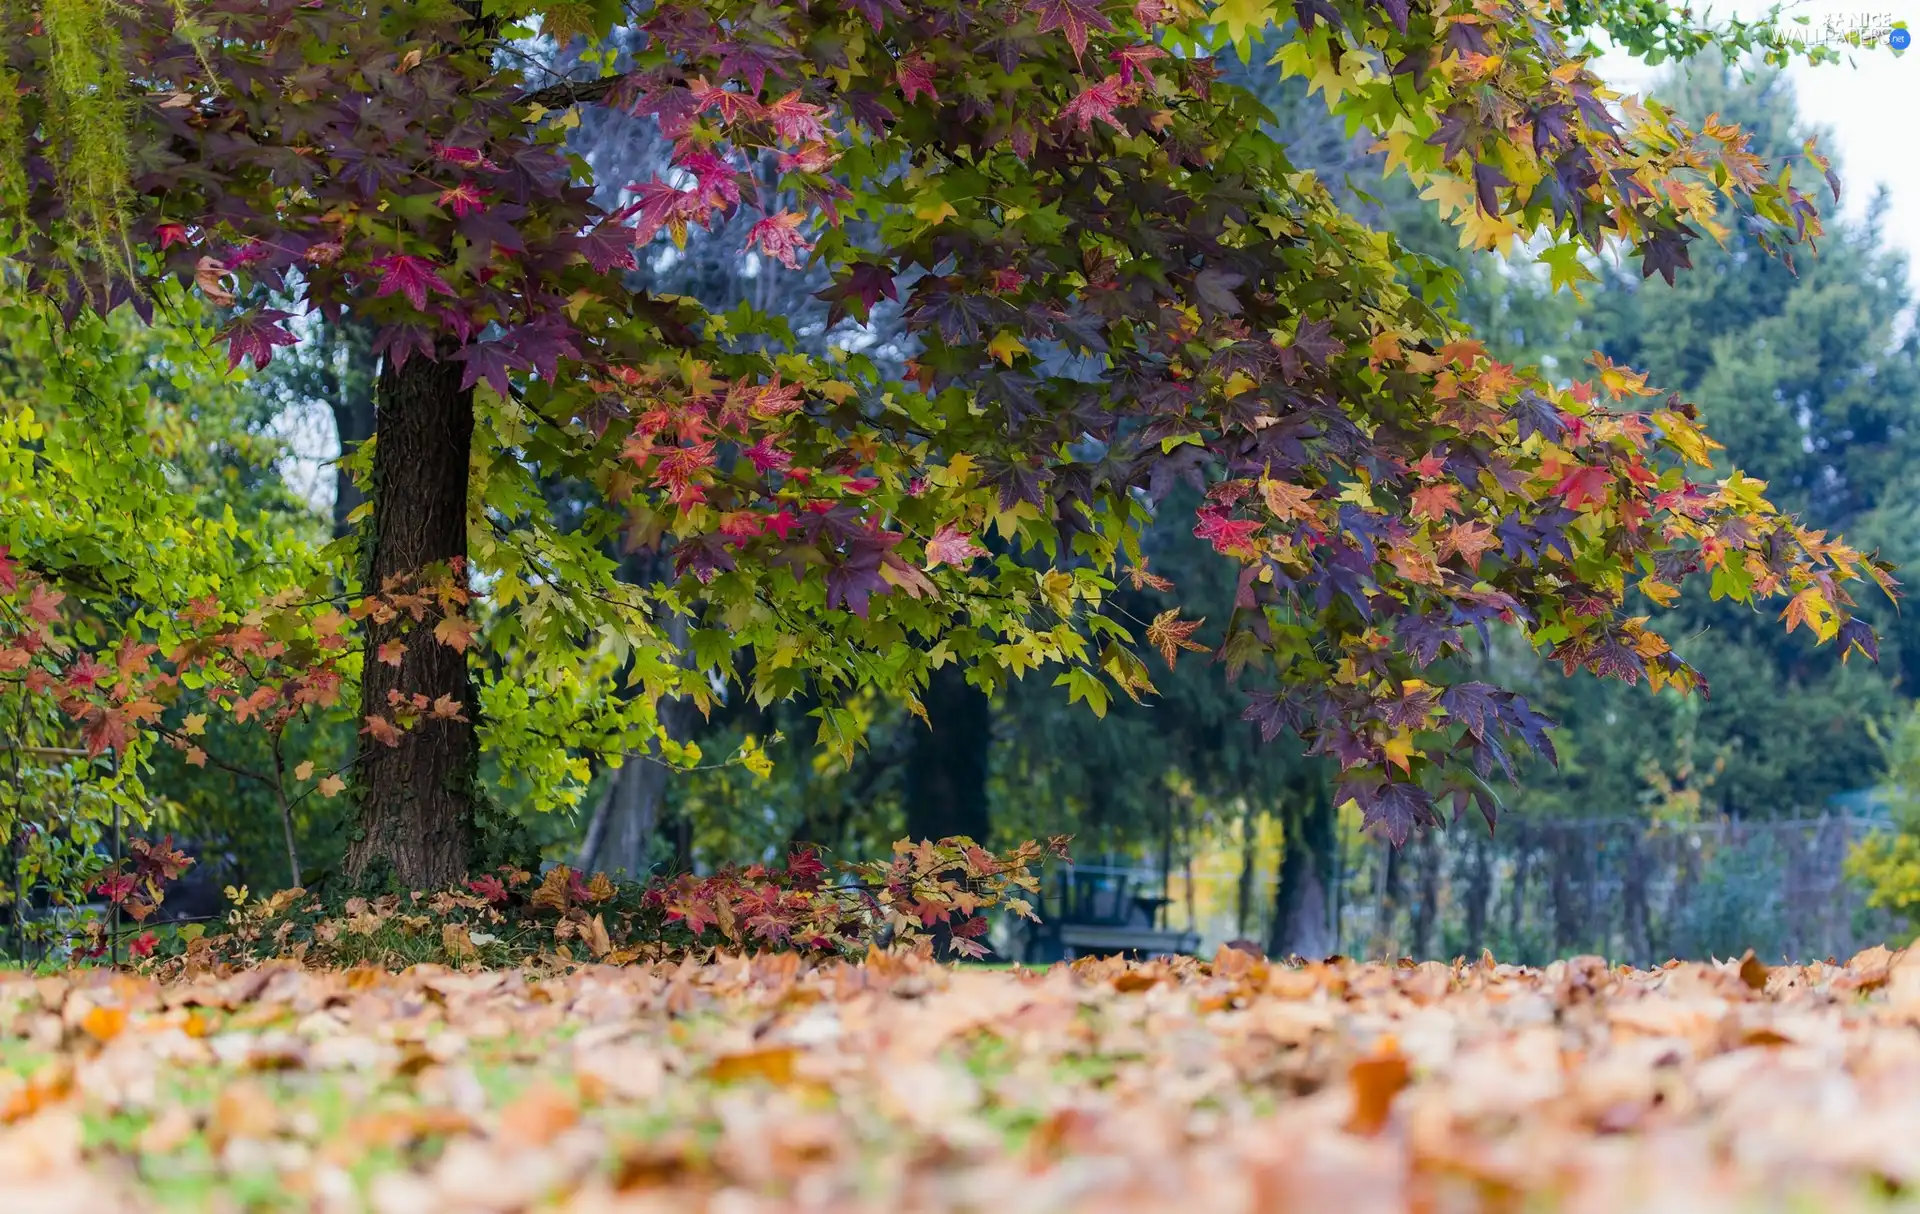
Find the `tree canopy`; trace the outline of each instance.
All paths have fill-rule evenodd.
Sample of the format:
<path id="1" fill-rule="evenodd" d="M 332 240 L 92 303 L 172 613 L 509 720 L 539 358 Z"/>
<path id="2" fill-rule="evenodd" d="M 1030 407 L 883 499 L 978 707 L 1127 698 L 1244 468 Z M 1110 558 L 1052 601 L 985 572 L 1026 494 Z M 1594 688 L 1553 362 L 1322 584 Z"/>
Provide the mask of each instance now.
<path id="1" fill-rule="evenodd" d="M 1701 233 L 1785 255 L 1821 231 L 1813 203 L 1735 127 L 1611 94 L 1566 42 L 1583 21 L 1534 0 L 1306 0 L 1284 11 L 1248 3 L 893 0 L 662 3 L 174 4 L 49 0 L 39 15 L 7 7 L 0 161 L 13 264 L 70 324 L 124 305 L 147 318 L 185 288 L 217 310 L 230 361 L 263 367 L 303 336 L 303 313 L 370 326 L 380 362 L 375 436 L 359 453 L 371 499 L 347 561 L 264 603 L 213 593 L 178 620 L 101 627 L 58 605 L 55 574 L 8 572 L 7 677 L 85 724 L 94 748 L 130 745 L 136 728 L 189 752 L 205 713 L 263 720 L 274 735 L 357 694 L 359 827 L 347 866 L 426 887 L 462 873 L 486 846 L 478 748 L 552 804 L 578 795 L 590 756 L 685 750 L 660 724 L 662 697 L 814 698 L 820 740 L 851 753 L 861 731 L 848 697 L 876 693 L 918 710 L 931 673 L 954 662 L 982 689 L 1037 670 L 1095 709 L 1155 691 L 1149 651 L 1173 666 L 1199 622 L 1179 607 L 1130 619 L 1115 589 L 1163 587 L 1138 538 L 1180 485 L 1198 496 L 1191 532 L 1238 566 L 1232 610 L 1214 651 L 1263 736 L 1295 732 L 1344 771 L 1338 792 L 1394 840 L 1478 801 L 1517 746 L 1551 753 L 1547 720 L 1514 690 L 1446 674 L 1468 635 L 1510 627 L 1565 669 L 1689 690 L 1699 679 L 1628 596 L 1668 605 L 1693 581 L 1737 603 L 1784 598 L 1786 624 L 1874 655 L 1845 583 L 1893 584 L 1885 566 L 1776 510 L 1762 482 L 1721 467 L 1692 407 L 1603 356 L 1574 383 L 1496 360 L 1449 317 L 1444 270 L 1352 215 L 1263 128 L 1259 101 L 1220 78 L 1214 55 L 1261 39 L 1355 130 L 1367 130 L 1469 246 L 1512 252 L 1534 235 L 1557 284 L 1579 279 L 1581 251 L 1628 246 L 1644 274 L 1674 280 Z M 742 214 L 760 272 L 819 275 L 831 341 L 741 297 L 724 311 L 635 285 L 628 271 L 686 233 Z M 670 168 L 608 200 L 566 142 L 590 105 L 648 123 L 672 148 Z M 876 350 L 864 323 L 883 300 L 901 305 L 900 350 Z M 281 799 L 341 776 L 297 764 Z M 644 581 L 621 576 L 634 551 L 663 556 Z M 102 643 L 143 659 L 103 668 Z"/>

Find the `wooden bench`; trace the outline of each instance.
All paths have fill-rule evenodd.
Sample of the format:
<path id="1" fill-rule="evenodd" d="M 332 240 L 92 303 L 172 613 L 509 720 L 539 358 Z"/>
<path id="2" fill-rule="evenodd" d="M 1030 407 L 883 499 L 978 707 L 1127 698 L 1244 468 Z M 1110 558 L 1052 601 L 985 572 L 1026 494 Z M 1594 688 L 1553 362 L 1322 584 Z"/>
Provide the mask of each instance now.
<path id="1" fill-rule="evenodd" d="M 1191 954 L 1199 948 L 1199 933 L 1128 925 L 1065 923 L 1058 927 L 1057 940 L 1068 961 L 1082 956 L 1120 954 L 1143 957 L 1159 954 Z"/>
<path id="2" fill-rule="evenodd" d="M 1061 875 L 1053 898 L 1042 908 L 1043 922 L 1029 937 L 1025 952 L 1029 963 L 1046 963 L 1054 960 L 1114 954 L 1142 957 L 1167 953 L 1193 953 L 1201 946 L 1198 932 L 1170 930 L 1160 926 L 1168 900 L 1136 887 L 1133 875 L 1078 871 Z"/>

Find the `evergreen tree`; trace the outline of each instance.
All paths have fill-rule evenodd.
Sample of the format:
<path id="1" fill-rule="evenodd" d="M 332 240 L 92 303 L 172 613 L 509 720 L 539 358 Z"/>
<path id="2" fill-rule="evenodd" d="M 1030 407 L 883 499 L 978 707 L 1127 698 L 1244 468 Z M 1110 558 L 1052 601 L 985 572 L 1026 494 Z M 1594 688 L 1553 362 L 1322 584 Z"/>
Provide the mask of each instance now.
<path id="1" fill-rule="evenodd" d="M 1716 460 L 1716 475 L 1735 465 L 1767 483 L 1768 498 L 1830 534 L 1840 532 L 1898 562 L 1920 547 L 1914 521 L 1920 436 L 1920 346 L 1901 321 L 1912 305 L 1903 257 L 1882 247 L 1878 202 L 1861 223 L 1833 217 L 1816 249 L 1787 260 L 1767 256 L 1735 216 L 1723 215 L 1725 247 L 1703 240 L 1692 245 L 1694 268 L 1671 285 L 1629 267 L 1602 263 L 1569 345 L 1595 347 L 1613 360 L 1642 367 L 1698 405 L 1703 422 L 1726 448 Z M 1817 658 L 1810 628 L 1782 633 L 1774 610 L 1715 600 L 1698 586 L 1660 620 L 1661 631 L 1710 679 L 1710 697 L 1647 696 L 1580 675 L 1570 683 L 1544 677 L 1537 687 L 1561 722 L 1559 769 L 1534 764 L 1521 803 L 1585 814 L 1627 812 L 1639 803 L 1675 796 L 1677 805 L 1743 816 L 1818 811 L 1835 794 L 1872 782 L 1882 760 L 1866 724 L 1893 716 L 1920 665 L 1920 632 L 1894 611 L 1863 605 L 1883 630 L 1882 662 L 1838 664 Z M 1813 170 L 1801 151 L 1808 138 L 1786 77 L 1769 69 L 1751 75 L 1702 61 L 1653 89 L 1691 121 L 1716 114 L 1752 134 L 1756 153 L 1806 174 Z"/>

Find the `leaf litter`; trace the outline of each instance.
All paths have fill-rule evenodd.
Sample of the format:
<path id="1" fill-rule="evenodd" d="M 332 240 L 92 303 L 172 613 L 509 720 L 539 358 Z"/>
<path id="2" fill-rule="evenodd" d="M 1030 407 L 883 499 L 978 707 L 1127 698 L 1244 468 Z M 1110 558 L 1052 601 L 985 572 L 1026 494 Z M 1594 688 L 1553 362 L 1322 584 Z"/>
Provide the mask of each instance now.
<path id="1" fill-rule="evenodd" d="M 1581 957 L 1537 969 L 1481 962 L 1275 964 L 1229 947 L 1211 960 L 1088 960 L 1043 971 L 953 968 L 905 951 L 817 964 L 792 953 L 625 966 L 555 964 L 517 969 L 310 970 L 286 962 L 168 981 L 103 970 L 0 976 L 0 1185 L 7 1214 L 286 1210 L 434 1214 L 523 1211 L 1208 1211 L 1571 1211 L 1866 1210 L 1905 1206 L 1920 1171 L 1920 955 L 1874 948 L 1846 963 L 1768 968 L 1753 958 L 1634 971 Z"/>

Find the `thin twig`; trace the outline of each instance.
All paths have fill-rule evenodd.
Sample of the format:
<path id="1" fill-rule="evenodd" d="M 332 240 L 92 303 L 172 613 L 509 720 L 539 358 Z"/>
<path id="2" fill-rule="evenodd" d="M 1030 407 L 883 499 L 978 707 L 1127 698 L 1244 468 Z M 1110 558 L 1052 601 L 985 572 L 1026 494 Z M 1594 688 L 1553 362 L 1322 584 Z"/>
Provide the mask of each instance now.
<path id="1" fill-rule="evenodd" d="M 285 845 L 289 862 L 291 887 L 302 888 L 301 870 L 295 840 L 292 809 L 285 792 L 285 768 L 283 750 L 283 733 L 276 732 L 273 736 L 273 754 L 275 774 L 273 788 L 281 813 Z"/>

